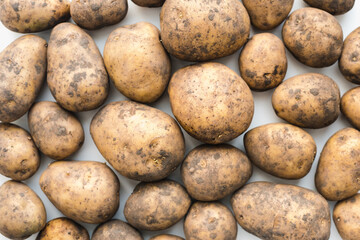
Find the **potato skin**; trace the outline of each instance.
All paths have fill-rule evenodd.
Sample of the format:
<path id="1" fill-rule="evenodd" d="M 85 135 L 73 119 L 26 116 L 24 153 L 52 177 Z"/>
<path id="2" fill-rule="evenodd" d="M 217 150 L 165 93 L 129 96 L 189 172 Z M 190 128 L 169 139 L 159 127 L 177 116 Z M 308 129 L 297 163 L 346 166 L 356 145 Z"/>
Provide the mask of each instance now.
<path id="1" fill-rule="evenodd" d="M 328 203 L 320 194 L 304 188 L 292 185 L 278 184 L 267 182 L 254 182 L 246 185 L 235 193 L 231 199 L 231 205 L 237 220 L 241 227 L 248 232 L 264 240 L 296 239 L 313 240 L 324 240 L 329 239 L 331 222 L 330 213 L 330 209 Z"/>
<path id="2" fill-rule="evenodd" d="M 92 236 L 91 240 L 143 240 L 143 238 L 139 232 L 135 229 L 125 222 L 121 221 L 122 220 L 113 219 L 98 226 L 95 230 Z"/>
<path id="3" fill-rule="evenodd" d="M 104 60 L 106 68 L 116 88 L 125 96 L 135 101 L 146 103 L 150 103 L 156 101 L 163 93 L 170 79 L 171 71 L 171 63 L 168 55 L 160 41 L 160 31 L 153 25 L 146 22 L 140 22 L 135 24 L 123 26 L 114 30 L 107 39 L 104 50 Z"/>
<path id="4" fill-rule="evenodd" d="M 112 170 L 103 163 L 90 161 L 58 161 L 50 164 L 46 170 L 42 174 L 39 181 L 40 186 L 42 190 L 48 198 L 54 205 L 58 209 L 66 216 L 74 220 L 94 224 L 98 224 L 111 219 L 119 208 L 119 196 L 120 184 L 118 178 Z"/>
<path id="5" fill-rule="evenodd" d="M 25 35 L 15 40 L 0 53 L 0 121 L 5 122 L 11 122 L 16 120 L 23 116 L 29 109 L 35 100 L 40 90 L 46 75 L 46 64 L 47 44 L 45 40 L 40 37 L 32 35 Z"/>
<path id="6" fill-rule="evenodd" d="M 158 235 L 150 238 L 149 240 L 184 240 L 184 238 L 177 236 L 169 234 L 160 234 L 162 235 Z"/>
<path id="7" fill-rule="evenodd" d="M 160 7 L 164 4 L 165 0 L 132 0 L 132 2 L 139 6 L 144 7 L 150 7 L 148 8 L 156 7 Z"/>
<path id="8" fill-rule="evenodd" d="M 359 119 L 360 113 L 360 87 L 356 87 L 356 88 L 351 89 L 344 94 L 341 100 L 341 110 L 342 112 L 352 125 L 359 130 L 360 130 L 360 117 Z"/>
<path id="9" fill-rule="evenodd" d="M 328 12 L 331 14 L 335 15 L 339 15 L 344 14 L 352 9 L 354 5 L 355 1 L 356 0 L 304 0 L 306 3 L 315 8 L 318 8 Z"/>

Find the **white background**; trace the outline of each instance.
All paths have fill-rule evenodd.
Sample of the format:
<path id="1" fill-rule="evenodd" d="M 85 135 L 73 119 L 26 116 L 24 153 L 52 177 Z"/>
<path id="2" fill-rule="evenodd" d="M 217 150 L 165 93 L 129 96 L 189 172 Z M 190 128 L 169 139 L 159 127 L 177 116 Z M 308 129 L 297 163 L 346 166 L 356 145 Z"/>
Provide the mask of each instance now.
<path id="1" fill-rule="evenodd" d="M 306 129 L 314 138 L 316 142 L 318 151 L 310 173 L 302 179 L 298 180 L 286 180 L 273 177 L 255 167 L 250 182 L 262 180 L 282 183 L 293 184 L 315 190 L 314 177 L 320 153 L 325 143 L 330 136 L 340 129 L 351 126 L 343 116 L 340 116 L 337 121 L 328 127 L 316 130 Z M 142 21 L 148 21 L 155 25 L 159 28 L 159 18 L 160 8 L 146 8 L 138 7 L 130 1 L 128 14 L 123 21 L 118 24 L 95 31 L 88 31 L 95 41 L 101 52 L 103 52 L 105 42 L 109 34 L 118 27 L 124 25 L 133 24 Z M 287 51 L 288 63 L 288 69 L 285 80 L 296 75 L 309 72 L 318 72 L 329 76 L 336 81 L 339 86 L 342 95 L 348 90 L 357 86 L 349 82 L 341 75 L 337 63 L 330 67 L 321 69 L 316 69 L 308 67 L 300 63 Z M 255 107 L 254 117 L 249 129 L 265 124 L 283 121 L 276 116 L 271 105 L 271 97 L 274 90 L 270 90 L 266 92 L 253 92 Z M 69 158 L 73 160 L 92 160 L 102 162 L 106 162 L 97 149 L 91 138 L 89 131 L 89 125 L 92 118 L 97 110 L 85 112 L 76 114 L 83 125 L 86 135 L 84 144 L 81 149 Z M 41 190 L 38 183 L 41 174 L 52 160 L 42 154 L 41 165 L 37 173 L 25 182 L 29 186 L 37 193 L 42 200 L 46 208 L 48 221 L 63 215 L 51 204 Z M 344 15 L 336 16 L 343 29 L 344 38 L 352 31 L 360 26 L 360 1 L 358 0 L 352 10 Z M 124 204 L 135 186 L 139 182 L 127 179 L 117 174 L 121 182 L 120 199 L 120 207 L 114 218 L 125 220 L 123 213 Z M 0 51 L 17 38 L 23 34 L 12 32 L 0 24 Z M 167 230 L 156 232 L 151 232 L 143 231 L 143 238 L 147 239 L 152 236 L 162 233 L 169 233 L 183 236 L 183 220 Z M 240 50 L 230 56 L 215 60 L 217 62 L 224 63 L 239 74 L 238 61 Z M 172 115 L 167 94 L 166 92 L 157 102 L 150 105 Z M 123 95 L 118 92 L 111 83 L 111 89 L 106 104 L 112 102 L 126 99 Z M 54 101 L 54 100 L 45 82 L 36 101 L 49 100 Z M 186 153 L 201 143 L 194 139 L 184 132 L 186 144 Z M 238 232 L 237 239 L 258 239 L 258 238 L 246 232 L 238 225 Z M 191 63 L 185 62 L 172 58 L 172 66 L 173 72 L 180 68 Z M 229 143 L 244 151 L 243 142 L 243 134 Z M 28 130 L 27 119 L 26 115 L 14 122 L 14 123 Z M 341 239 L 332 220 L 331 233 L 330 240 Z M 292 11 L 308 6 L 301 0 L 295 0 Z M 169 178 L 179 181 L 181 181 L 179 167 Z M 275 29 L 270 31 L 281 38 L 281 32 L 282 24 Z M 86 227 L 91 235 L 96 225 L 90 224 L 81 224 Z M 50 30 L 36 34 L 48 40 L 49 38 Z M 0 185 L 9 179 L 0 175 Z M 229 206 L 229 196 L 221 201 Z M 252 28 L 251 36 L 259 32 Z M 331 212 L 335 202 L 330 202 Z M 33 240 L 36 238 L 36 234 L 29 238 Z M 6 238 L 0 235 L 0 239 L 6 239 Z"/>

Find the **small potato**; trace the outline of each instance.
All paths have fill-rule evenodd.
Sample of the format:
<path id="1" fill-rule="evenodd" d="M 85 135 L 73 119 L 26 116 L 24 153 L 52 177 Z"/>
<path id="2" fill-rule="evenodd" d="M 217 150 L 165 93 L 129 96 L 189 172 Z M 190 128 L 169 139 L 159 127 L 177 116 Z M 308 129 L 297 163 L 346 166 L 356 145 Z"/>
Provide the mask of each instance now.
<path id="1" fill-rule="evenodd" d="M 150 7 L 148 8 L 156 7 L 160 7 L 164 4 L 165 0 L 132 0 L 132 2 L 139 6 L 144 7 Z"/>
<path id="2" fill-rule="evenodd" d="M 295 76 L 287 80 L 277 87 L 274 92 L 272 98 L 272 104 L 277 116 L 292 124 L 306 128 L 322 128 L 330 125 L 337 119 L 340 114 L 340 91 L 336 83 L 330 78 L 324 75 L 315 73 L 308 73 Z"/>
<path id="3" fill-rule="evenodd" d="M 127 200 L 124 209 L 124 216 L 131 225 L 142 230 L 154 231 L 167 229 L 172 226 L 183 218 L 187 212 L 191 204 L 191 200 L 185 189 L 179 183 L 169 180 L 163 180 L 158 182 L 146 183 L 139 183 L 135 188 L 133 192 Z"/>
<path id="4" fill-rule="evenodd" d="M 160 234 L 162 235 L 158 235 L 150 238 L 149 240 L 184 240 L 184 238 L 169 234 Z"/>
<path id="5" fill-rule="evenodd" d="M 304 0 L 306 3 L 315 8 L 318 8 L 326 11 L 330 13 L 330 14 L 337 15 L 343 14 L 349 11 L 353 8 L 355 1 L 356 0 Z"/>
<path id="6" fill-rule="evenodd" d="M 251 163 L 245 154 L 241 151 L 233 146 L 224 144 L 215 146 L 209 145 L 202 145 L 195 148 L 188 154 L 183 163 L 181 169 L 181 176 L 185 187 L 190 195 L 194 198 L 201 201 L 212 201 L 221 199 L 243 186 L 248 181 L 252 174 L 252 168 Z"/>
<path id="7" fill-rule="evenodd" d="M 341 26 L 335 17 L 328 13 L 322 10 L 314 8 L 302 8 L 293 12 L 283 25 L 282 35 L 285 45 L 295 58 L 305 65 L 316 68 L 328 67 L 334 64 L 338 59 L 340 57 L 343 45 L 343 34 Z"/>
<path id="8" fill-rule="evenodd" d="M 12 239 L 25 239 L 35 233 L 39 232 L 46 225 L 46 211 L 43 203 L 33 190 L 23 183 L 14 181 L 6 181 L 0 188 L 0 233 L 6 237 Z"/>
<path id="9" fill-rule="evenodd" d="M 341 100 L 341 110 L 342 112 L 353 126 L 359 130 L 360 130 L 360 87 L 356 87 L 356 88 L 351 89 L 344 94 Z"/>
<path id="10" fill-rule="evenodd" d="M 143 238 L 139 232 L 128 224 L 127 223 L 120 220 L 115 219 L 104 223 L 98 226 L 95 230 L 92 236 L 91 240 L 143 240 Z"/>
<path id="11" fill-rule="evenodd" d="M 239 67 L 241 76 L 252 90 L 259 91 L 264 91 L 275 87 L 279 85 L 285 77 L 287 69 L 287 61 L 285 47 L 281 40 L 276 35 L 269 33 L 261 33 L 253 36 L 247 43 L 240 54 L 239 61 Z"/>
<path id="12" fill-rule="evenodd" d="M 217 240 L 235 240 L 237 235 L 237 226 L 236 221 L 233 215 L 229 209 L 224 205 L 218 202 L 195 202 L 191 207 L 185 219 L 184 226 L 185 239 L 189 240 L 210 239 Z"/>

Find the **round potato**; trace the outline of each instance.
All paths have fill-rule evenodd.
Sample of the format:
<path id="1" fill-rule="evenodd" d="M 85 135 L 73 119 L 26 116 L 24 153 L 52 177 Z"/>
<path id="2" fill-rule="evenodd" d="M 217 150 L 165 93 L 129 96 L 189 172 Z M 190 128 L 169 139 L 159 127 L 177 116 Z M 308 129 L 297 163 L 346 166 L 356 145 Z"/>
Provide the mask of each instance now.
<path id="1" fill-rule="evenodd" d="M 218 63 L 203 63 L 185 67 L 175 72 L 170 81 L 168 90 L 171 107 L 174 115 L 182 127 L 193 137 L 203 142 L 211 144 L 217 144 L 227 142 L 237 137 L 245 131 L 249 126 L 253 116 L 254 106 L 252 93 L 242 78 L 229 68 L 222 64 Z"/>
<path id="2" fill-rule="evenodd" d="M 342 112 L 353 126 L 359 130 L 360 130 L 360 87 L 356 87 L 356 88 L 351 89 L 344 94 L 341 100 L 341 110 Z"/>
<path id="3" fill-rule="evenodd" d="M 201 0 L 197 1 L 179 0 L 166 0 L 161 10 L 160 19 L 161 36 L 162 42 L 169 53 L 182 60 L 191 61 L 206 61 L 230 55 L 234 53 L 244 45 L 250 33 L 250 21 L 248 13 L 240 1 L 236 0 L 229 0 L 225 1 L 217 0 Z"/>
<path id="4" fill-rule="evenodd" d="M 92 236 L 91 240 L 143 240 L 143 238 L 139 232 L 128 224 L 127 223 L 120 220 L 115 219 L 104 223 L 98 226 L 95 230 Z"/>
<path id="5" fill-rule="evenodd" d="M 306 3 L 313 7 L 321 9 L 326 11 L 330 13 L 330 14 L 337 15 L 343 14 L 349 11 L 353 8 L 355 1 L 356 0 L 304 0 Z"/>
<path id="6" fill-rule="evenodd" d="M 279 85 L 285 77 L 287 69 L 287 61 L 285 47 L 281 40 L 275 35 L 271 33 L 261 33 L 253 36 L 247 43 L 240 54 L 239 61 L 239 67 L 241 76 L 252 90 L 259 91 L 264 91 L 275 87 Z"/>
<path id="7" fill-rule="evenodd" d="M 314 8 L 302 8 L 293 12 L 285 22 L 282 31 L 282 35 L 285 45 L 295 58 L 305 65 L 316 68 L 320 68 L 330 66 L 335 63 L 338 59 L 340 57 L 343 45 L 343 34 L 341 26 L 335 17 L 328 13 L 322 10 Z"/>
<path id="8" fill-rule="evenodd" d="M 160 7 L 164 4 L 165 0 L 132 0 L 132 2 L 139 6 L 144 7 L 150 7 L 148 8 L 156 7 Z"/>
<path id="9" fill-rule="evenodd" d="M 177 236 L 169 234 L 160 234 L 162 235 L 158 235 L 150 238 L 149 240 L 184 240 L 184 238 Z"/>
<path id="10" fill-rule="evenodd" d="M 170 79 L 171 69 L 171 64 L 170 59 L 160 40 L 160 31 L 153 25 L 146 22 L 140 22 L 135 24 L 123 26 L 114 30 L 107 39 L 104 50 L 104 60 L 106 68 L 115 86 L 122 94 L 131 99 L 139 102 L 148 103 L 156 101 L 163 93 Z"/>

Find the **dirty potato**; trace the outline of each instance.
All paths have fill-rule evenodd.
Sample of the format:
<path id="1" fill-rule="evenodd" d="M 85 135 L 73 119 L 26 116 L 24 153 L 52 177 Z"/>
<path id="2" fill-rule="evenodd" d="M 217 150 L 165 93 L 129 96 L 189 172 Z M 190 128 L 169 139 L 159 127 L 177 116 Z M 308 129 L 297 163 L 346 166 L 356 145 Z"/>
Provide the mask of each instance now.
<path id="1" fill-rule="evenodd" d="M 165 0 L 132 0 L 132 2 L 139 6 L 144 7 L 150 7 L 148 8 L 156 7 L 160 7 L 164 4 Z"/>
<path id="2" fill-rule="evenodd" d="M 169 234 L 160 234 L 162 235 L 158 235 L 150 238 L 149 240 L 184 240 L 184 238 L 177 236 Z"/>
<path id="3" fill-rule="evenodd" d="M 349 11 L 353 8 L 355 0 L 304 0 L 306 3 L 315 8 L 318 8 L 326 11 L 330 13 L 330 14 L 337 15 L 343 14 Z"/>
<path id="4" fill-rule="evenodd" d="M 91 240 L 143 240 L 143 238 L 139 232 L 135 229 L 125 222 L 121 221 L 122 220 L 113 219 L 98 226 L 95 230 L 92 236 Z"/>
<path id="5" fill-rule="evenodd" d="M 342 112 L 352 125 L 360 131 L 360 87 L 356 87 L 356 88 L 351 89 L 344 94 L 341 100 L 341 110 Z"/>

